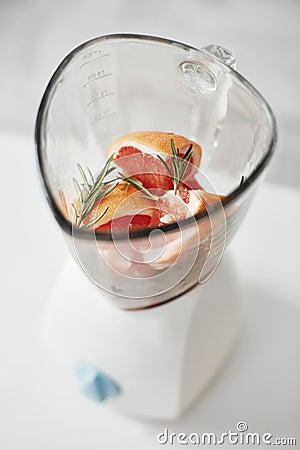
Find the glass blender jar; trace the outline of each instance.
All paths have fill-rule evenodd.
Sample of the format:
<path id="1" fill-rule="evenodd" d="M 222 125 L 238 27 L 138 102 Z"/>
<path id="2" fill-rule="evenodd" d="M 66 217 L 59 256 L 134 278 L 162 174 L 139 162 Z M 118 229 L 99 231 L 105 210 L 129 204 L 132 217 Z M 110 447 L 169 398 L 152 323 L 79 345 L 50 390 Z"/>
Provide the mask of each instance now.
<path id="1" fill-rule="evenodd" d="M 48 343 L 77 374 L 87 395 L 101 401 L 107 399 L 126 411 L 149 417 L 173 418 L 181 414 L 205 388 L 228 354 L 237 333 L 239 323 L 237 273 L 231 260 L 219 262 L 245 216 L 254 193 L 271 158 L 276 142 L 276 123 L 269 106 L 257 91 L 236 71 L 234 56 L 223 47 L 211 45 L 200 50 L 177 42 L 155 37 L 135 35 L 110 35 L 94 39 L 79 46 L 63 60 L 48 84 L 39 109 L 36 125 L 36 145 L 39 169 L 45 194 L 52 211 L 64 234 L 73 258 L 94 284 L 87 284 L 77 271 L 77 267 L 70 261 L 63 272 L 50 302 L 45 322 Z M 201 145 L 203 153 L 198 179 L 206 191 L 222 193 L 224 197 L 214 204 L 206 203 L 205 210 L 180 222 L 167 224 L 157 229 L 145 229 L 128 233 L 83 231 L 72 223 L 70 206 L 75 196 L 72 178 L 77 175 L 77 163 L 88 166 L 94 174 L 105 164 L 107 147 L 117 137 L 137 130 L 155 130 L 168 131 L 188 137 Z"/>

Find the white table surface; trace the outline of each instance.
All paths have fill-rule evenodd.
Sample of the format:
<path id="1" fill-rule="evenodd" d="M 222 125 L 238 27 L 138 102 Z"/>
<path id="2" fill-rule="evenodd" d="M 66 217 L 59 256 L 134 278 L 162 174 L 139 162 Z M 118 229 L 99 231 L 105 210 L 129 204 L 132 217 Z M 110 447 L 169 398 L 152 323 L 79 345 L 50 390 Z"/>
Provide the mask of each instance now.
<path id="1" fill-rule="evenodd" d="M 67 254 L 62 236 L 43 197 L 36 172 L 33 141 L 0 134 L 2 193 L 1 226 L 0 368 L 0 450 L 86 450 L 135 449 L 144 450 L 160 448 L 156 436 L 167 426 L 171 432 L 216 432 L 220 434 L 234 428 L 239 420 L 247 421 L 250 431 L 261 433 L 269 432 L 278 437 L 296 437 L 300 446 L 300 276 L 299 268 L 300 240 L 300 191 L 269 184 L 262 187 L 256 196 L 250 212 L 232 246 L 242 276 L 246 317 L 243 333 L 236 349 L 223 371 L 195 407 L 177 423 L 149 423 L 116 413 L 104 405 L 91 402 L 74 391 L 72 384 L 61 376 L 58 365 L 47 352 L 39 334 L 39 325 L 48 295 Z M 183 448 L 179 444 L 169 448 Z M 221 448 L 233 448 L 228 444 Z"/>

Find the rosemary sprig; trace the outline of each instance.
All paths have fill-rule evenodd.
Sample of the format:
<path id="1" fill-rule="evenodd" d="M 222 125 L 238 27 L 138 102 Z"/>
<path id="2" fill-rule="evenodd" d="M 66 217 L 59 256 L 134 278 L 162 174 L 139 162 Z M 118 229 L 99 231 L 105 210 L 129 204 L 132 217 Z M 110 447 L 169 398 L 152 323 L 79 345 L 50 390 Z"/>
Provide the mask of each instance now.
<path id="1" fill-rule="evenodd" d="M 129 184 L 133 185 L 133 186 L 142 191 L 142 193 L 141 195 L 146 198 L 156 201 L 159 197 L 156 195 L 152 193 L 145 187 L 141 181 L 136 178 L 131 176 L 127 176 L 121 173 L 119 173 L 120 179 L 121 179 Z"/>
<path id="2" fill-rule="evenodd" d="M 120 180 L 124 181 L 140 190 L 143 197 L 156 201 L 159 197 L 148 190 L 140 180 L 132 176 L 127 176 L 119 172 L 117 177 L 111 180 L 105 181 L 107 176 L 117 168 L 111 166 L 114 154 L 110 156 L 100 173 L 95 177 L 87 166 L 86 171 L 78 162 L 77 167 L 82 180 L 81 184 L 76 178 L 73 178 L 73 182 L 80 206 L 79 212 L 73 202 L 71 205 L 74 213 L 74 223 L 82 229 L 86 229 L 97 223 L 107 212 L 108 207 L 98 216 L 87 223 L 83 224 L 83 220 L 88 216 L 96 202 L 102 199 L 115 189 Z M 178 187 L 184 176 L 187 170 L 193 154 L 192 150 L 193 144 L 190 145 L 184 155 L 181 158 L 179 148 L 176 147 L 172 137 L 170 141 L 172 152 L 171 164 L 170 167 L 160 155 L 157 155 L 158 159 L 162 162 L 168 174 L 172 180 L 174 188 L 174 194 L 177 193 Z"/>
<path id="3" fill-rule="evenodd" d="M 174 188 L 174 194 L 177 194 L 178 187 L 184 176 L 187 170 L 189 164 L 192 157 L 193 152 L 192 150 L 193 144 L 190 145 L 185 153 L 181 158 L 180 154 L 180 150 L 175 145 L 173 138 L 171 138 L 170 142 L 173 156 L 171 160 L 171 167 L 169 167 L 165 160 L 159 155 L 157 155 L 158 159 L 162 162 L 167 171 L 167 172 L 172 180 Z"/>
<path id="4" fill-rule="evenodd" d="M 98 216 L 90 221 L 86 224 L 82 224 L 83 220 L 87 217 L 96 202 L 102 199 L 106 196 L 118 185 L 118 181 L 114 183 L 112 182 L 116 180 L 104 181 L 105 179 L 115 168 L 110 166 L 114 155 L 112 155 L 106 162 L 103 168 L 96 178 L 93 175 L 88 167 L 85 171 L 78 162 L 77 167 L 82 179 L 82 184 L 79 183 L 76 178 L 73 178 L 73 182 L 78 198 L 80 206 L 80 212 L 77 211 L 76 207 L 72 202 L 71 206 L 73 210 L 75 219 L 75 224 L 82 229 L 86 229 L 98 222 L 106 213 L 108 209 L 108 207 Z"/>
<path id="5" fill-rule="evenodd" d="M 81 229 L 86 229 L 98 222 L 106 213 L 109 208 L 107 206 L 104 211 L 97 217 L 86 224 L 82 226 L 81 225 Z"/>

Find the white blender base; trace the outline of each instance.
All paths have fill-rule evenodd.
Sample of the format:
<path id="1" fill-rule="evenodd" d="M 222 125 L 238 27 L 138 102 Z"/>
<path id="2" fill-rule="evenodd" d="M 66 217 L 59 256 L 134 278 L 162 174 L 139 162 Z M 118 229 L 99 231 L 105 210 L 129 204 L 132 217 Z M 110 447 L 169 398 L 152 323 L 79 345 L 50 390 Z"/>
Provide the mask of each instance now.
<path id="1" fill-rule="evenodd" d="M 161 305 L 147 309 L 134 311 L 121 310 L 112 305 L 104 293 L 90 282 L 70 257 L 63 269 L 47 306 L 43 327 L 43 333 L 48 345 L 70 372 L 70 377 L 75 377 L 75 368 L 78 363 L 87 364 L 87 371 L 84 375 L 84 391 L 90 395 L 99 388 L 99 376 L 101 380 L 100 390 L 104 390 L 97 400 L 103 400 L 106 396 L 106 402 L 129 413 L 155 419 L 176 419 L 197 399 L 215 376 L 231 350 L 239 329 L 240 317 L 240 298 L 237 284 L 238 274 L 228 253 L 214 275 L 206 284 L 200 285 L 177 299 Z M 96 370 L 100 372 L 95 386 Z M 108 376 L 108 389 L 106 377 L 102 380 L 103 374 Z"/>

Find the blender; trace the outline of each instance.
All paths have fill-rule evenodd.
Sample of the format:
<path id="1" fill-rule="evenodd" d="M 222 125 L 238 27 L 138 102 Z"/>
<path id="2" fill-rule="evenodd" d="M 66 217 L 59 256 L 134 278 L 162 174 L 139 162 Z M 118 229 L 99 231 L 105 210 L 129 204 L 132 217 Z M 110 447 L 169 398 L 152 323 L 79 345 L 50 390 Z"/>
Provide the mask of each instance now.
<path id="1" fill-rule="evenodd" d="M 223 254 L 244 219 L 255 191 L 271 158 L 276 142 L 276 124 L 271 109 L 263 98 L 235 69 L 235 57 L 222 46 L 210 45 L 200 50 L 178 42 L 151 36 L 115 34 L 93 39 L 79 46 L 64 59 L 50 80 L 41 102 L 36 123 L 36 146 L 38 166 L 46 198 L 67 242 L 71 255 L 60 275 L 49 300 L 43 325 L 43 332 L 48 345 L 72 377 L 76 377 L 84 394 L 92 399 L 112 405 L 124 411 L 148 418 L 175 419 L 190 407 L 218 373 L 233 347 L 240 328 L 240 306 L 242 294 L 239 285 L 239 272 L 229 251 Z M 224 197 L 195 216 L 154 229 L 144 229 L 128 233 L 83 231 L 74 225 L 70 217 L 70 206 L 74 198 L 73 176 L 77 176 L 77 164 L 82 163 L 95 173 L 104 165 L 106 148 L 117 137 L 137 130 L 155 130 L 168 131 L 183 135 L 199 143 L 204 151 L 197 177 L 206 191 L 222 193 Z M 175 258 L 167 259 L 176 242 L 179 247 Z"/>

